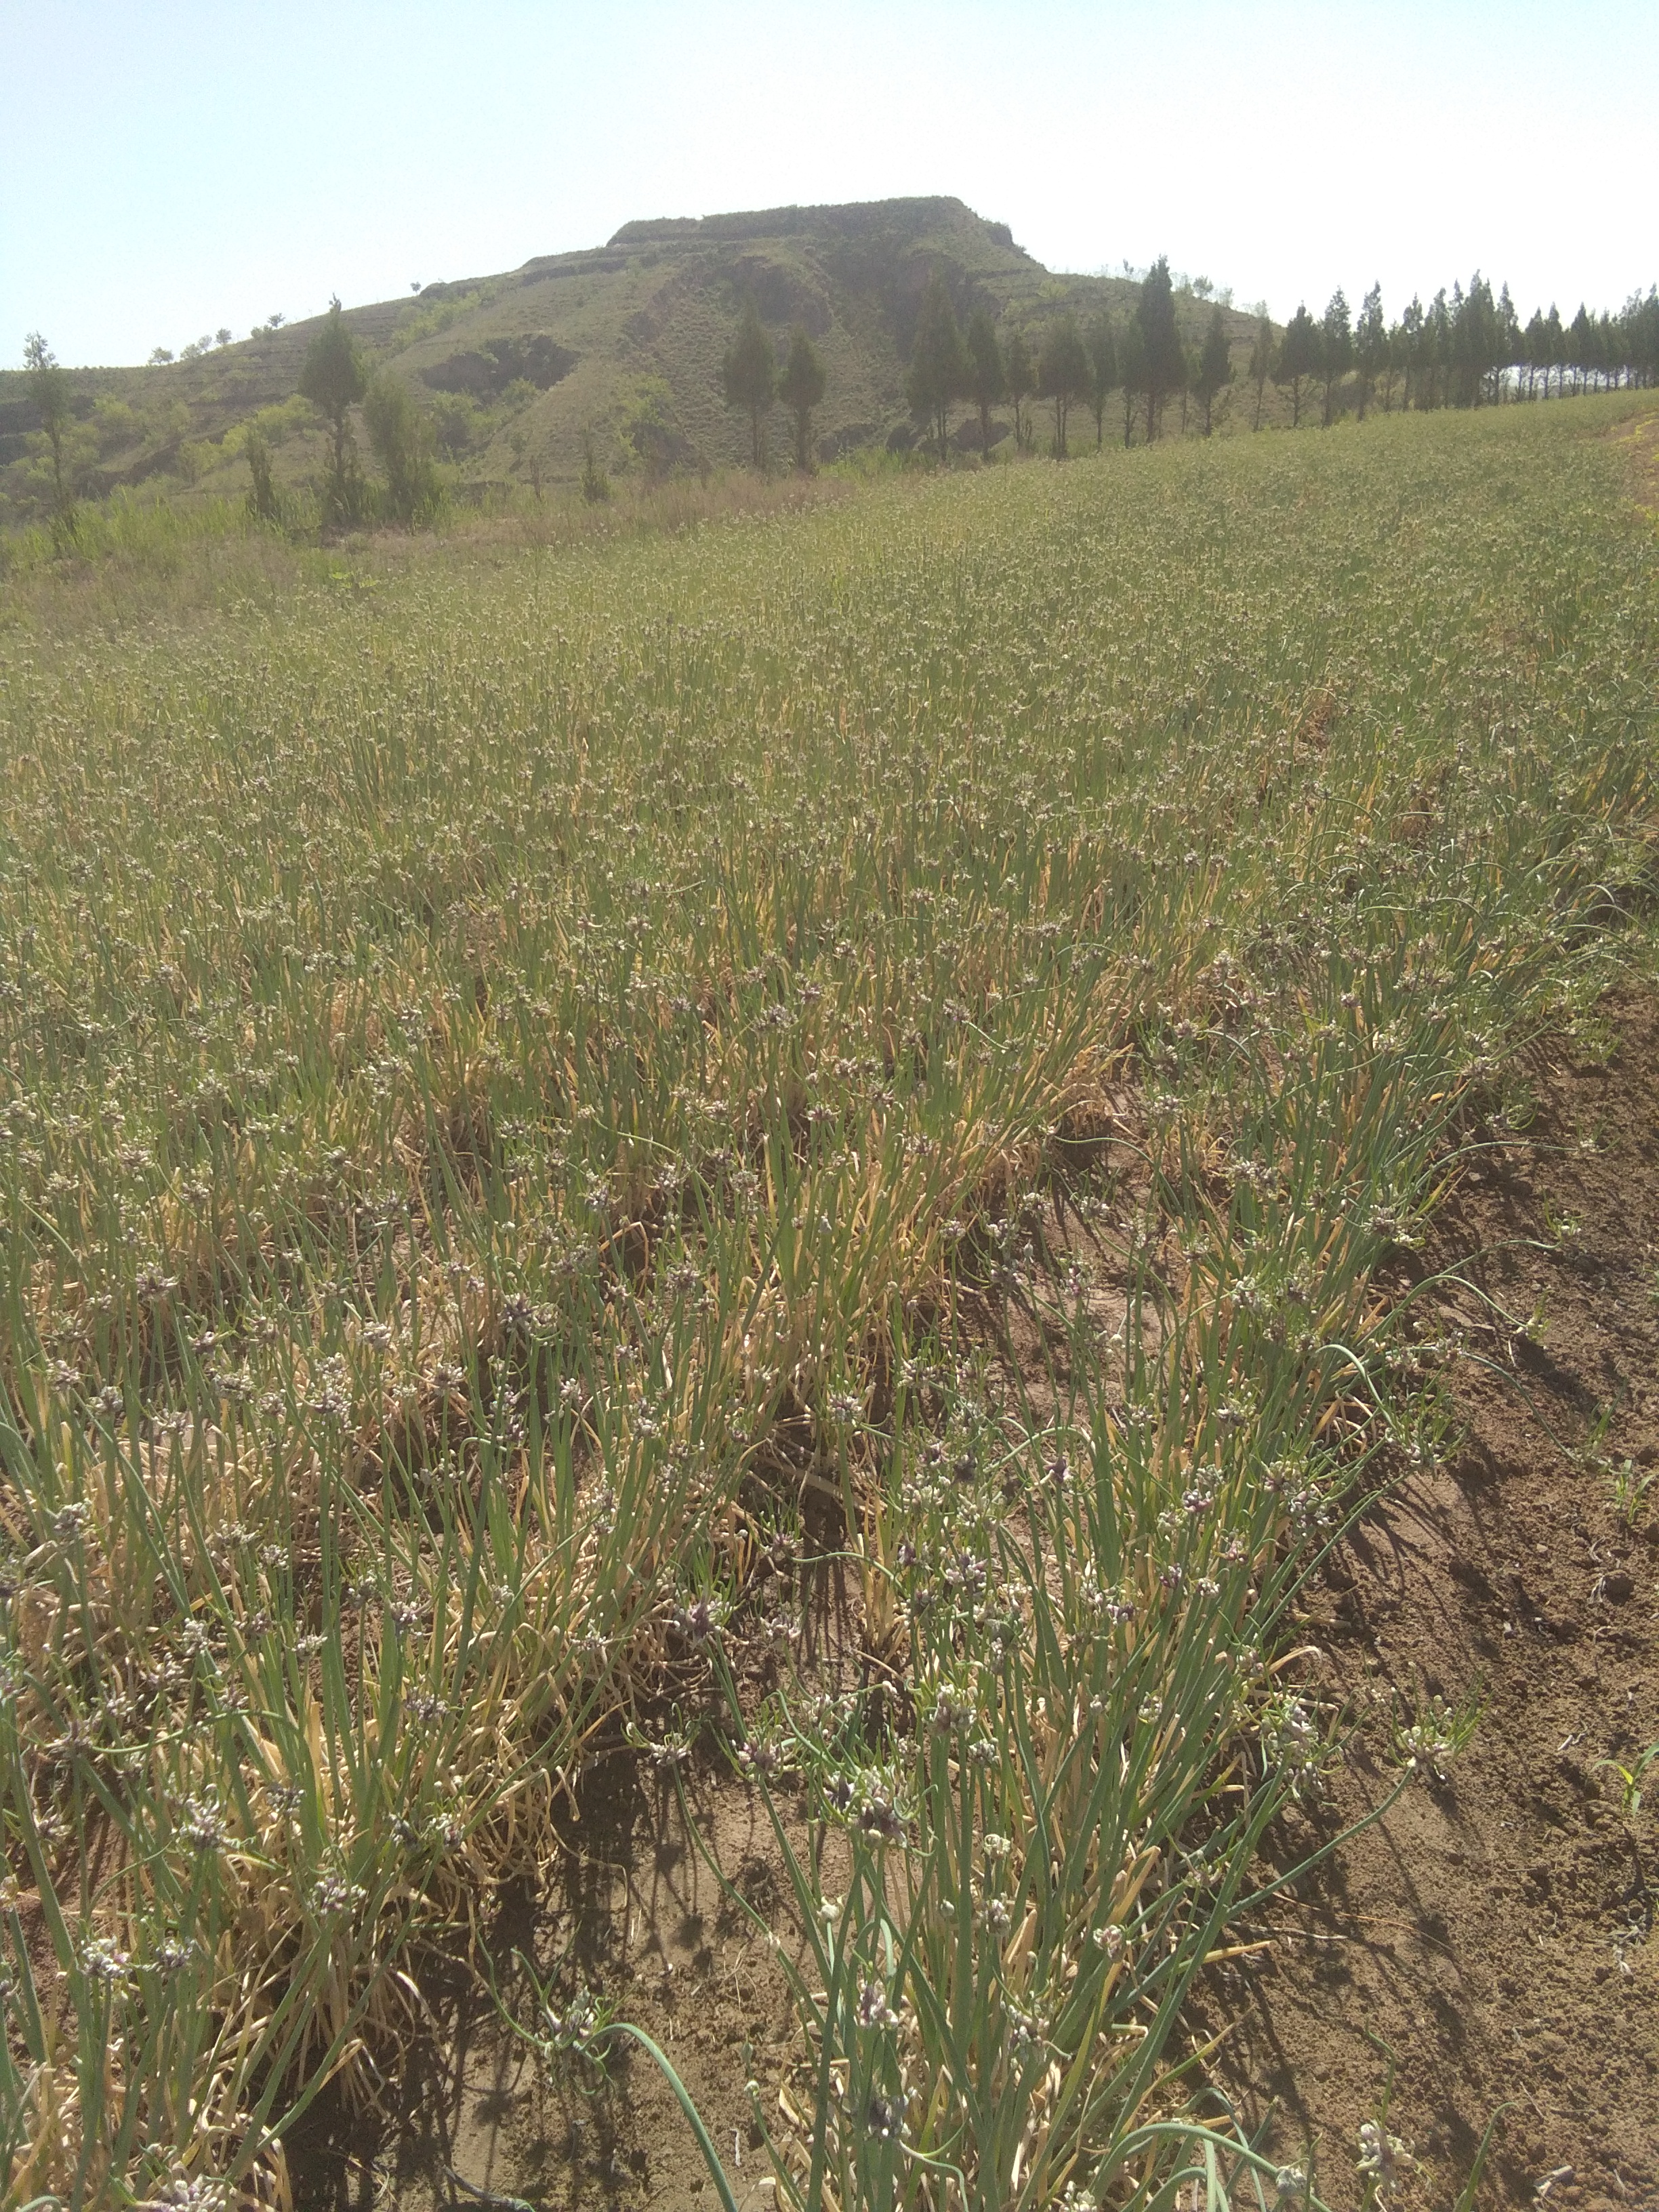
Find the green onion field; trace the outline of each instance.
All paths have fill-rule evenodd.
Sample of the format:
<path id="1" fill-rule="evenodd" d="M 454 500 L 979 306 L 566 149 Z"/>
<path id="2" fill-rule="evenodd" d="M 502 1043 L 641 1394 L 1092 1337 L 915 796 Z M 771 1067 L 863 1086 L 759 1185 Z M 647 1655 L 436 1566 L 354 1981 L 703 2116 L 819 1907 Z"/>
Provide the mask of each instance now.
<path id="1" fill-rule="evenodd" d="M 1302 1690 L 1291 1617 L 1306 1577 L 1365 1497 L 1441 1447 L 1448 1407 L 1414 1341 L 1411 1258 L 1528 1038 L 1594 1030 L 1609 980 L 1650 961 L 1659 856 L 1659 539 L 1626 475 L 1637 393 L 851 483 L 799 510 L 542 550 L 453 542 L 376 571 L 346 550 L 273 596 L 104 629 L 52 623 L 49 594 L 0 629 L 0 2195 L 9 2205 L 284 2203 L 294 2131 L 368 2099 L 428 2028 L 422 1990 L 447 1960 L 555 2073 L 620 2051 L 626 2008 L 555 1960 L 529 1973 L 485 1942 L 488 1900 L 557 1861 L 593 1759 L 626 1753 L 668 1795 L 702 1778 L 761 1808 L 789 1925 L 794 2042 L 752 2094 L 775 2203 L 805 2212 L 1155 2212 L 1191 2184 L 1269 2209 L 1300 2187 L 1241 2133 L 1179 2033 L 1188 1988 L 1266 1882 L 1267 1826 L 1340 1753 L 1339 1719 Z M 846 1613 L 832 1651 L 809 1617 L 829 1577 Z M 702 2202 L 734 2203 L 729 2130 Z"/>

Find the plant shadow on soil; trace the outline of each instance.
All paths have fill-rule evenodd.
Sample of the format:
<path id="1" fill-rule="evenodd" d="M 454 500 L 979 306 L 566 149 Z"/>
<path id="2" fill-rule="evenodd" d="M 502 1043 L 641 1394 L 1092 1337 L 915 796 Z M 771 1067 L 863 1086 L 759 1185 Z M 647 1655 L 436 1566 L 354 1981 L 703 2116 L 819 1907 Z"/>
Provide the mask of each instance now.
<path id="1" fill-rule="evenodd" d="M 598 1991 L 663 2047 L 698 2106 L 744 2209 L 764 2202 L 754 2187 L 767 2169 L 744 2086 L 750 2065 L 776 2075 L 793 2025 L 787 1986 L 779 1964 L 689 1833 L 676 1791 L 630 1751 L 597 1760 L 582 1780 L 565 1850 L 538 1894 L 526 1884 L 504 1893 L 481 1937 L 515 2018 L 530 2023 L 534 2006 L 520 1953 L 568 1996 L 579 1985 Z M 295 2206 L 302 2212 L 360 2212 L 387 2204 L 422 2212 L 525 2200 L 538 2208 L 708 2208 L 715 2202 L 708 2175 L 685 2119 L 653 2062 L 623 2039 L 612 2039 L 604 2070 L 571 2056 L 544 2073 L 528 2046 L 506 2029 L 478 1980 L 441 1977 L 425 1990 L 432 2017 L 379 2113 L 352 2112 L 322 2100 L 288 2145 Z M 739 1784 L 704 1773 L 688 1778 L 685 1796 L 728 1883 L 789 1943 L 793 1922 L 779 1880 L 775 1845 L 760 1799 Z"/>
<path id="2" fill-rule="evenodd" d="M 1434 1701 L 1480 1701 L 1473 1741 L 1305 1881 L 1268 1903 L 1254 1930 L 1270 1948 L 1210 1976 L 1194 2027 L 1224 2037 L 1212 2068 L 1281 2158 L 1312 2162 L 1316 2187 L 1337 2207 L 1358 2203 L 1358 2130 L 1377 2115 L 1394 2064 L 1388 2126 L 1406 2150 L 1396 2203 L 1450 2205 L 1468 2179 L 1496 2113 L 1481 2206 L 1571 2204 L 1580 2212 L 1659 2205 L 1659 1790 L 1628 1820 L 1617 1774 L 1659 1739 L 1659 1481 L 1633 1519 L 1615 1509 L 1615 1469 L 1638 1486 L 1659 1468 L 1659 1008 L 1632 994 L 1603 1010 L 1613 1048 L 1604 1065 L 1538 1047 L 1528 1070 L 1537 1112 L 1525 1132 L 1480 1155 L 1438 1219 L 1418 1279 L 1455 1261 L 1463 1279 L 1429 1290 L 1435 1334 L 1459 1334 L 1466 1350 L 1449 1372 L 1461 1449 L 1389 1495 L 1332 1557 L 1302 1627 L 1320 1650 L 1322 1694 L 1348 1709 L 1358 1735 L 1322 1802 L 1281 1825 L 1275 1845 L 1287 1868 L 1387 1795 L 1401 1726 Z"/>
<path id="3" fill-rule="evenodd" d="M 589 1760 L 566 1802 L 562 1850 L 542 1880 L 503 1890 L 477 1945 L 514 2020 L 531 2027 L 537 2009 L 524 1959 L 562 2003 L 586 1989 L 661 2047 L 696 2103 L 742 2212 L 773 2205 L 770 2170 L 748 2084 L 772 2102 L 799 2052 L 787 1964 L 804 1972 L 809 1958 L 784 1857 L 761 1794 L 704 1747 L 679 1779 L 619 1740 Z M 351 2110 L 325 2094 L 286 2146 L 296 2212 L 466 2212 L 474 2208 L 708 2212 L 717 2201 L 708 2166 L 683 2112 L 654 2061 L 624 2037 L 610 2039 L 603 2069 L 567 2053 L 548 2071 L 503 2022 L 483 1974 L 441 1960 L 422 1979 L 428 2018 L 375 2111 Z M 860 1663 L 860 1619 L 842 1568 L 840 1516 L 803 1497 L 800 1553 L 759 1569 L 799 1629 L 797 1659 L 825 1689 L 843 1690 Z M 810 1831 L 786 1780 L 773 1800 L 790 1848 L 805 1865 L 816 1845 L 834 1887 L 840 1839 Z M 744 1694 L 760 1694 L 776 1667 L 765 1653 L 733 1656 Z M 725 1710 L 705 1670 L 697 1669 L 707 1706 L 675 1712 L 720 1726 Z"/>

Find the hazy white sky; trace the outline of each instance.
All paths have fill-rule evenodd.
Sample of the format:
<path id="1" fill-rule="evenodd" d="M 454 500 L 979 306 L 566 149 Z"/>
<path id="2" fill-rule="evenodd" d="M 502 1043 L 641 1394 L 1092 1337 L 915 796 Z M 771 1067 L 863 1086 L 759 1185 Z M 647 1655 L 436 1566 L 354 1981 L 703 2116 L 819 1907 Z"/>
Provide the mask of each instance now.
<path id="1" fill-rule="evenodd" d="M 0 365 L 18 363 L 26 331 L 40 328 L 66 362 L 130 362 L 218 328 L 372 300 L 423 282 L 508 269 L 533 254 L 599 243 L 629 217 L 927 192 L 957 193 L 1053 267 L 1085 270 L 1157 255 L 1285 313 L 1380 278 L 1389 309 L 1477 268 L 1510 284 L 1518 304 L 1613 305 L 1659 277 L 1659 6 L 1655 0 L 1273 0 L 1273 4 L 857 0 L 811 9 L 787 0 L 574 5 L 547 0 L 0 0 Z"/>

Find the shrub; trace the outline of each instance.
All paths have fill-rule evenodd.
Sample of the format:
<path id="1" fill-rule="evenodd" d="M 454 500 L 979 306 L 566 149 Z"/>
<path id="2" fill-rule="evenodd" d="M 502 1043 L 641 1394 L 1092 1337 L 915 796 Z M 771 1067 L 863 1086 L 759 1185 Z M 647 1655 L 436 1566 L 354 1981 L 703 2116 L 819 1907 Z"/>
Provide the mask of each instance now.
<path id="1" fill-rule="evenodd" d="M 369 385 L 364 402 L 364 415 L 372 448 L 386 476 L 386 501 L 394 519 L 409 526 L 434 514 L 441 499 L 441 487 L 432 456 L 433 427 L 404 382 L 384 370 Z"/>
<path id="2" fill-rule="evenodd" d="M 244 434 L 243 448 L 248 465 L 251 482 L 247 497 L 248 512 L 255 520 L 276 524 L 282 521 L 282 508 L 272 471 L 270 447 L 257 426 L 250 423 Z"/>
<path id="3" fill-rule="evenodd" d="M 456 459 L 467 451 L 474 442 L 480 411 L 472 398 L 462 393 L 442 393 L 434 404 L 431 418 L 438 449 L 447 459 Z"/>
<path id="4" fill-rule="evenodd" d="M 612 495 L 610 477 L 599 464 L 592 433 L 589 430 L 584 434 L 584 468 L 581 486 L 584 499 L 591 504 L 607 503 Z"/>

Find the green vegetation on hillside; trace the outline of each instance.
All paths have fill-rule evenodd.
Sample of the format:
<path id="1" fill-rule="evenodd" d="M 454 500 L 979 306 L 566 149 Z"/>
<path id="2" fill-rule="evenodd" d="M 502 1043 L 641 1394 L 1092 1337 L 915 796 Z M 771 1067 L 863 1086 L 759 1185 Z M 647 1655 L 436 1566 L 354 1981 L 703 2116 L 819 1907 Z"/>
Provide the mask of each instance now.
<path id="1" fill-rule="evenodd" d="M 781 1904 L 806 1948 L 793 2051 L 749 2058 L 783 2203 L 995 2211 L 1170 2203 L 1179 2177 L 1249 2162 L 1175 2034 L 1191 1977 L 1250 1905 L 1265 1829 L 1332 1755 L 1291 1632 L 1299 1582 L 1364 1487 L 1437 1451 L 1442 1426 L 1401 1264 L 1504 1091 L 1517 1042 L 1583 1018 L 1654 893 L 1659 543 L 1623 495 L 1615 400 L 1374 421 L 1355 436 L 1193 441 L 1035 467 L 877 482 L 810 512 L 641 540 L 413 563 L 380 585 L 106 637 L 0 636 L 0 1796 L 6 1862 L 0 2156 L 9 2199 L 136 2204 L 282 2164 L 274 2139 L 327 2075 L 365 2091 L 422 2027 L 425 1966 L 484 1941 L 480 1901 L 559 1849 L 595 1751 L 630 1746 L 647 1778 L 728 1771 L 775 1819 Z M 603 1998 L 562 1966 L 543 1995 L 495 1960 L 495 1986 L 551 2069 L 605 2046 Z M 819 1571 L 845 1581 L 848 1666 L 830 1672 L 807 1618 Z"/>
<path id="2" fill-rule="evenodd" d="M 677 472 L 716 471 L 752 460 L 755 423 L 725 407 L 721 362 L 738 316 L 750 300 L 780 361 L 799 326 L 821 357 L 826 383 L 814 420 L 814 462 L 872 445 L 908 447 L 916 435 L 904 389 L 921 303 L 931 276 L 942 276 L 965 322 L 977 303 L 1006 329 L 1027 327 L 1036 345 L 1050 310 L 1091 313 L 1103 300 L 1127 313 L 1136 294 L 1128 280 L 1054 276 L 958 202 L 939 198 L 712 218 L 702 223 L 627 225 L 605 249 L 532 261 L 514 274 L 465 284 L 428 286 L 417 297 L 346 312 L 343 321 L 368 367 L 404 382 L 430 421 L 437 455 L 456 498 L 489 501 L 512 485 L 576 484 L 590 441 L 607 475 L 650 482 Z M 296 395 L 306 354 L 325 319 L 292 325 L 275 316 L 250 338 L 141 369 L 68 371 L 72 412 L 71 472 L 80 495 L 204 500 L 246 493 L 249 437 L 269 449 L 277 503 L 295 526 L 320 521 L 328 473 L 325 437 L 315 412 Z M 38 418 L 23 376 L 0 374 L 0 521 L 17 522 L 43 513 Z M 1204 305 L 1190 294 L 1181 307 L 1195 336 Z M 1246 320 L 1229 317 L 1239 340 Z"/>
<path id="3" fill-rule="evenodd" d="M 1316 388 L 1322 421 L 1401 404 L 1419 409 L 1648 383 L 1659 375 L 1659 295 L 1634 295 L 1620 313 L 1536 314 L 1522 331 L 1509 299 L 1480 277 L 1408 306 L 1391 327 L 1373 286 L 1355 323 L 1340 291 L 1320 319 L 1304 309 L 1262 350 L 1259 322 L 1204 279 L 1175 280 L 1163 259 L 1139 276 L 1055 276 L 957 201 L 936 198 L 625 225 L 602 250 L 533 259 L 519 270 L 291 325 L 276 314 L 241 343 L 203 339 L 142 369 L 0 373 L 0 526 L 11 533 L 33 520 L 59 544 L 77 501 L 205 502 L 250 496 L 264 518 L 312 535 L 374 520 L 432 521 L 444 501 L 489 507 L 555 489 L 714 474 L 791 451 L 799 469 L 848 454 L 932 448 L 939 458 L 1051 447 L 1073 404 L 1089 404 L 1101 443 L 1111 392 L 1121 392 L 1123 439 L 1245 427 L 1229 387 L 1249 376 L 1249 424 L 1302 420 L 1305 392 Z M 345 471 L 344 445 L 368 420 L 305 396 L 306 364 L 324 336 L 337 351 L 346 342 L 398 422 L 397 481 L 383 462 L 377 484 Z M 982 320 L 1012 364 L 1032 363 L 1026 384 L 1000 376 L 1014 419 L 998 418 L 981 360 L 972 377 L 950 348 L 918 384 L 915 352 L 928 301 L 945 301 L 958 337 Z M 776 381 L 798 332 L 823 373 L 810 427 Z M 1051 435 L 1037 442 L 1027 405 L 1045 349 L 1066 368 Z M 734 328 L 748 316 L 747 365 L 774 374 L 737 400 L 728 377 Z M 1111 331 L 1111 386 L 1094 339 L 1084 377 L 1065 333 Z"/>

